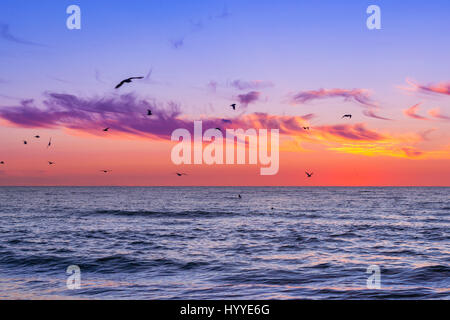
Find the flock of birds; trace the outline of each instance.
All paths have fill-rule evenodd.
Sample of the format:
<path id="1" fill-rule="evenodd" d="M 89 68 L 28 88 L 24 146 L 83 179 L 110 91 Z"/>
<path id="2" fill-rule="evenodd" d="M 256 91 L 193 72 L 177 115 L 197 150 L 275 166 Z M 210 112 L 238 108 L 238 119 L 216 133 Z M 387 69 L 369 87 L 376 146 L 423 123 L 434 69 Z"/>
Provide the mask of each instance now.
<path id="1" fill-rule="evenodd" d="M 52 139 L 51 136 L 47 145 L 47 148 L 51 147 L 52 143 Z M 28 140 L 23 140 L 23 144 L 26 145 L 28 145 Z M 48 161 L 48 164 L 51 165 L 55 164 L 56 163 L 52 161 Z M 0 165 L 5 165 L 5 161 L 1 160 L 3 161 L 0 161 Z M 42 138 L 38 135 L 35 135 L 34 138 L 38 139 Z"/>
<path id="2" fill-rule="evenodd" d="M 118 89 L 127 83 L 132 83 L 133 80 L 145 79 L 142 75 L 137 77 L 130 77 L 123 80 L 118 83 L 115 87 L 115 89 Z M 306 178 L 312 178 L 313 172 L 310 173 L 305 170 Z M 180 177 L 187 174 L 183 172 L 176 172 L 176 176 Z M 346 114 L 341 117 L 351 119 L 353 115 L 349 114 Z M 226 119 L 222 119 L 222 123 L 231 123 L 231 120 Z M 236 110 L 237 105 L 234 103 L 229 106 L 234 110 Z M 48 149 L 52 144 L 52 138 L 50 137 L 47 147 Z M 149 109 L 147 109 L 147 116 L 152 116 L 152 111 Z M 107 173 L 111 172 L 113 170 L 99 170 L 100 172 Z M 103 129 L 104 132 L 108 132 L 110 130 L 110 126 Z M 310 126 L 304 126 L 303 129 L 306 130 L 310 130 Z M 48 161 L 48 165 L 53 165 L 56 163 L 52 161 Z M 23 140 L 23 144 L 26 145 L 28 144 L 28 140 Z M 35 135 L 33 138 L 40 139 L 40 135 Z M 5 161 L 0 161 L 0 165 L 5 165 Z M 217 126 L 216 130 L 222 131 L 222 129 Z M 239 193 L 238 198 L 240 199 L 242 198 Z"/>

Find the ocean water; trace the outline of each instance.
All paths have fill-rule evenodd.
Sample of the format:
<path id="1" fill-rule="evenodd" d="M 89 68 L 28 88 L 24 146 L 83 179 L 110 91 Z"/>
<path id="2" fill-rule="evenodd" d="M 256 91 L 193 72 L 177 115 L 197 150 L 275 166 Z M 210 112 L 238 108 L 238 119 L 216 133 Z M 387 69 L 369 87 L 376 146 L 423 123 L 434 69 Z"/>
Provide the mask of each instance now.
<path id="1" fill-rule="evenodd" d="M 311 299 L 450 299 L 450 188 L 396 188 L 220 187 L 0 187 L 0 299 Z M 78 265 L 81 271 L 81 289 L 69 290 L 66 285 L 68 275 L 65 271 L 69 265 Z M 380 289 L 368 289 L 366 268 L 376 264 L 380 269 Z"/>

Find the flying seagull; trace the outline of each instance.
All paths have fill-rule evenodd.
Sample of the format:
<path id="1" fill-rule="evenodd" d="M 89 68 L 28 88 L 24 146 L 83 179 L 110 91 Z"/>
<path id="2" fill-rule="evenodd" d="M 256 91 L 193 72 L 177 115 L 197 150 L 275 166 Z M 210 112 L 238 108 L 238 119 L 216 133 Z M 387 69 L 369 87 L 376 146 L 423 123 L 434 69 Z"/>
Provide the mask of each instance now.
<path id="1" fill-rule="evenodd" d="M 51 146 L 52 142 L 52 138 L 50 138 L 48 143 L 47 148 L 49 148 Z"/>
<path id="2" fill-rule="evenodd" d="M 234 109 L 232 110 L 236 110 L 236 104 L 232 104 L 230 106 Z"/>
<path id="3" fill-rule="evenodd" d="M 351 114 L 346 114 L 341 117 L 343 118 L 350 118 L 351 120 L 352 116 Z"/>
<path id="4" fill-rule="evenodd" d="M 103 132 L 107 132 L 110 128 L 108 127 L 102 130 L 105 131 Z"/>
<path id="5" fill-rule="evenodd" d="M 147 111 L 147 115 L 149 116 L 152 115 L 152 112 L 149 108 Z"/>
<path id="6" fill-rule="evenodd" d="M 51 165 L 55 164 L 55 162 L 49 161 L 48 160 L 48 164 Z"/>
<path id="7" fill-rule="evenodd" d="M 309 130 L 311 128 L 309 127 L 303 127 L 304 130 Z"/>
<path id="8" fill-rule="evenodd" d="M 113 170 L 99 170 L 104 173 L 107 173 Z"/>
<path id="9" fill-rule="evenodd" d="M 116 85 L 115 89 L 117 89 L 121 87 L 124 83 L 130 83 L 133 81 L 131 80 L 137 79 L 141 79 L 145 78 L 141 76 L 139 77 L 131 77 L 123 80 L 117 85 Z"/>
<path id="10" fill-rule="evenodd" d="M 177 176 L 188 175 L 185 173 L 180 173 L 176 172 Z"/>
<path id="11" fill-rule="evenodd" d="M 36 135 L 35 138 L 39 139 L 41 137 L 38 135 Z"/>
<path id="12" fill-rule="evenodd" d="M 307 176 L 307 178 L 311 178 L 313 174 L 313 172 L 309 173 L 305 171 L 305 172 Z"/>

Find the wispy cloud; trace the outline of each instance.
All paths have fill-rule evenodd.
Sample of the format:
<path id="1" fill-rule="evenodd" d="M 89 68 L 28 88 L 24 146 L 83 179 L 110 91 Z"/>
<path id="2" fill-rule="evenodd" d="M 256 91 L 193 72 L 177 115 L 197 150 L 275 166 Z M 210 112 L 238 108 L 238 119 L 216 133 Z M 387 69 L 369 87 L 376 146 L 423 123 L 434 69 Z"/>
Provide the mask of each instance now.
<path id="1" fill-rule="evenodd" d="M 235 88 L 239 90 L 253 90 L 266 88 L 271 87 L 275 86 L 274 85 L 273 83 L 269 81 L 257 80 L 251 80 L 249 81 L 237 79 L 230 82 L 230 86 Z"/>
<path id="2" fill-rule="evenodd" d="M 409 85 L 409 87 L 400 87 L 403 89 L 408 91 L 412 91 L 425 93 L 430 94 L 439 94 L 450 95 L 450 82 L 443 82 L 435 84 L 426 84 L 428 85 L 419 84 L 412 80 L 408 79 L 406 79 L 406 81 Z"/>
<path id="3" fill-rule="evenodd" d="M 372 141 L 377 141 L 385 139 L 384 136 L 372 130 L 367 129 L 364 124 L 359 123 L 354 125 L 342 125 L 324 126 L 314 127 L 315 131 L 319 130 L 322 134 L 335 136 L 336 137 L 340 137 L 349 140 Z"/>
<path id="4" fill-rule="evenodd" d="M 333 98 L 344 98 L 345 101 L 353 101 L 368 107 L 377 107 L 370 97 L 369 91 L 365 89 L 320 89 L 318 90 L 302 91 L 292 96 L 291 103 L 296 104 L 303 104 L 315 100 Z"/>
<path id="5" fill-rule="evenodd" d="M 220 14 L 216 15 L 216 18 L 223 19 L 225 19 L 231 16 L 231 12 L 228 9 L 226 5 L 223 8 L 222 12 Z"/>
<path id="6" fill-rule="evenodd" d="M 184 37 L 179 37 L 181 38 L 169 40 L 170 43 L 172 48 L 177 49 L 181 48 L 184 44 Z"/>
<path id="7" fill-rule="evenodd" d="M 183 34 L 185 35 L 177 37 L 169 41 L 170 44 L 173 49 L 178 49 L 182 48 L 185 44 L 185 42 L 186 38 L 190 37 L 191 34 L 198 32 L 205 28 L 206 25 L 202 19 L 190 19 L 189 22 L 190 27 L 188 31 Z M 228 10 L 226 6 L 225 6 L 220 14 L 214 15 L 209 15 L 208 18 L 211 21 L 217 19 L 225 19 L 232 15 L 231 14 Z"/>
<path id="8" fill-rule="evenodd" d="M 217 81 L 212 80 L 207 83 L 207 87 L 210 91 L 214 92 L 218 91 L 217 90 L 218 85 L 219 85 Z"/>
<path id="9" fill-rule="evenodd" d="M 416 104 L 407 109 L 403 110 L 403 113 L 407 116 L 414 119 L 421 120 L 429 120 L 428 118 L 417 114 L 419 107 L 421 104 L 422 103 L 417 103 L 419 104 Z"/>
<path id="10" fill-rule="evenodd" d="M 438 119 L 445 120 L 450 120 L 450 116 L 445 115 L 441 114 L 441 112 L 439 108 L 435 108 L 428 111 L 428 114 L 433 117 Z"/>
<path id="11" fill-rule="evenodd" d="M 377 114 L 379 107 L 375 101 L 371 98 L 369 90 L 365 89 L 341 89 L 337 88 L 333 89 L 324 89 L 322 88 L 318 90 L 302 91 L 297 93 L 291 96 L 290 101 L 293 104 L 304 104 L 315 100 L 319 100 L 333 98 L 342 98 L 346 101 L 352 101 L 357 103 L 363 107 L 367 109 L 362 112 L 366 116 L 381 120 L 392 120 L 381 116 Z"/>
<path id="12" fill-rule="evenodd" d="M 424 152 L 419 150 L 415 148 L 409 147 L 403 147 L 401 150 L 409 157 L 416 157 L 420 156 L 424 154 Z"/>
<path id="13" fill-rule="evenodd" d="M 8 41 L 13 42 L 20 44 L 36 46 L 42 46 L 44 45 L 38 43 L 23 39 L 12 34 L 10 30 L 10 26 L 9 25 L 4 23 L 0 23 L 0 37 Z"/>
<path id="14" fill-rule="evenodd" d="M 433 129 L 429 129 L 425 131 L 419 133 L 419 134 L 422 138 L 425 141 L 429 141 L 430 139 L 429 135 L 437 130 L 436 128 L 431 128 Z"/>
<path id="15" fill-rule="evenodd" d="M 392 120 L 392 119 L 381 116 L 376 113 L 379 110 L 376 108 L 369 108 L 371 109 L 364 110 L 363 113 L 365 115 L 369 117 L 370 117 L 381 120 Z"/>

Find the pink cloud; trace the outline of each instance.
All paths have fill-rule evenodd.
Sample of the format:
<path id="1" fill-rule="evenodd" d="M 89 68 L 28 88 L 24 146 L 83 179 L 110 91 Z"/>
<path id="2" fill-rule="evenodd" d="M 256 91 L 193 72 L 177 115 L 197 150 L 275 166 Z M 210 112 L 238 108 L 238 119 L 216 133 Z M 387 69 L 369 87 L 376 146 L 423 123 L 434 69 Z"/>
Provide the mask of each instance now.
<path id="1" fill-rule="evenodd" d="M 421 151 L 411 147 L 405 147 L 401 150 L 409 157 L 416 157 L 420 156 L 424 154 L 425 153 Z"/>
<path id="2" fill-rule="evenodd" d="M 421 116 L 417 114 L 419 107 L 421 104 L 422 103 L 417 103 L 419 104 L 414 105 L 411 107 L 407 109 L 403 110 L 403 113 L 407 116 L 414 119 L 423 120 L 429 120 L 428 118 Z"/>
<path id="3" fill-rule="evenodd" d="M 323 126 L 315 127 L 314 130 L 318 130 L 321 132 L 325 133 L 350 140 L 373 141 L 383 140 L 385 137 L 377 132 L 367 129 L 364 124 L 359 123 L 354 125 L 343 125 Z"/>
<path id="4" fill-rule="evenodd" d="M 433 117 L 436 118 L 444 120 L 450 120 L 450 116 L 445 115 L 441 114 L 440 110 L 439 108 L 435 108 L 428 111 L 428 114 Z"/>
<path id="5" fill-rule="evenodd" d="M 369 117 L 370 117 L 381 120 L 393 120 L 385 117 L 383 117 L 377 114 L 376 113 L 375 109 L 368 109 L 363 111 L 363 114 Z"/>
<path id="6" fill-rule="evenodd" d="M 431 94 L 439 94 L 450 95 L 450 82 L 443 82 L 435 84 L 424 85 L 418 84 L 411 80 L 407 79 L 406 82 L 411 86 L 403 89 L 410 91 L 416 91 Z"/>

